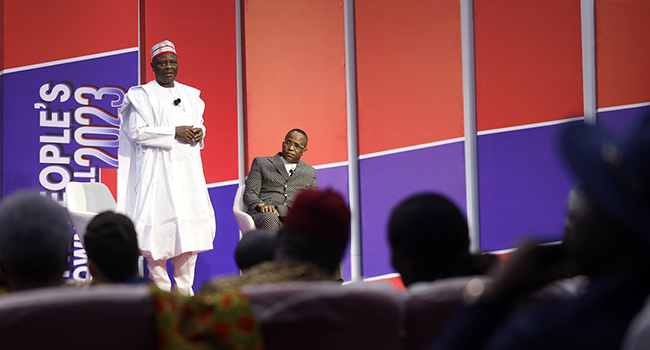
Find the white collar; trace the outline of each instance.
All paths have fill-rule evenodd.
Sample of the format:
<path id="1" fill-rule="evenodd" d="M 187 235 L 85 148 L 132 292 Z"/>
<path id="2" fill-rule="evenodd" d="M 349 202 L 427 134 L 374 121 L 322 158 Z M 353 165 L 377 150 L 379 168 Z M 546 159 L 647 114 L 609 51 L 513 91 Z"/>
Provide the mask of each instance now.
<path id="1" fill-rule="evenodd" d="M 297 166 L 298 163 L 291 163 L 287 161 L 281 156 L 281 159 L 284 165 L 287 172 L 287 173 L 292 174 L 292 170 L 295 170 Z"/>

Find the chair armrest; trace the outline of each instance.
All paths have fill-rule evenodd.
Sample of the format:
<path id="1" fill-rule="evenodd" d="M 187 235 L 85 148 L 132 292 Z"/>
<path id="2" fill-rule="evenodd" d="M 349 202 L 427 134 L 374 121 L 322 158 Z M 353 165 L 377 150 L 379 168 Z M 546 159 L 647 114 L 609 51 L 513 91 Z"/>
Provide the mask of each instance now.
<path id="1" fill-rule="evenodd" d="M 233 213 L 235 217 L 237 223 L 239 227 L 243 234 L 253 229 L 255 229 L 255 223 L 253 219 L 248 213 L 238 210 L 233 210 Z"/>

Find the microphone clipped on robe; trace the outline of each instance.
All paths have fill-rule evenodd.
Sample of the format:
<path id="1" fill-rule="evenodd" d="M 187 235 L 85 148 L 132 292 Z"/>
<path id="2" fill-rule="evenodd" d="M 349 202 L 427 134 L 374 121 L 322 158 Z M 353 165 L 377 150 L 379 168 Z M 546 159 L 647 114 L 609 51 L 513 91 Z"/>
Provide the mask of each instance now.
<path id="1" fill-rule="evenodd" d="M 179 98 L 177 98 L 177 99 L 173 101 L 173 105 L 176 106 L 177 106 L 181 103 L 181 99 Z"/>

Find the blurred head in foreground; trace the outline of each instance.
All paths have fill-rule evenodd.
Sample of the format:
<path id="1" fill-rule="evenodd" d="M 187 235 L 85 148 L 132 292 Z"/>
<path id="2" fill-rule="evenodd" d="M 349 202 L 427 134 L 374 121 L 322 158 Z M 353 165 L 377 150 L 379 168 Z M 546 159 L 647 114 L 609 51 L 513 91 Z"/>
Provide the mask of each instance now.
<path id="1" fill-rule="evenodd" d="M 278 240 L 274 260 L 279 261 L 286 260 L 309 261 L 319 265 L 333 273 L 339 267 L 350 237 L 350 222 L 351 214 L 344 200 L 338 193 L 328 190 L 307 189 L 301 192 L 296 198 L 283 222 L 283 227 L 278 234 Z"/>
<path id="2" fill-rule="evenodd" d="M 0 268 L 5 279 L 7 286 L 10 290 L 18 290 L 31 289 L 63 284 L 63 272 L 67 269 L 71 231 L 66 210 L 56 202 L 33 191 L 24 191 L 15 193 L 3 201 L 0 207 Z"/>
<path id="3" fill-rule="evenodd" d="M 112 212 L 105 212 L 98 215 L 88 224 L 84 238 L 84 244 L 88 257 L 88 264 L 89 270 L 96 283 L 120 283 L 138 276 L 138 260 L 140 253 L 138 245 L 136 232 L 133 224 L 129 218 L 123 215 Z"/>
<path id="4" fill-rule="evenodd" d="M 646 116 L 638 127 L 622 139 L 606 130 L 584 124 L 568 127 L 562 135 L 560 145 L 566 161 L 578 178 L 581 184 L 570 193 L 569 210 L 565 227 L 564 243 L 568 255 L 577 265 L 581 272 L 590 275 L 597 274 L 614 266 L 627 265 L 627 266 L 650 265 L 650 116 Z"/>
<path id="5" fill-rule="evenodd" d="M 483 256 L 470 254 L 469 247 L 470 243 L 468 226 L 463 215 L 453 202 L 444 196 L 433 193 L 424 193 L 412 196 L 400 203 L 393 209 L 388 226 L 388 235 L 392 255 L 391 260 L 393 266 L 400 275 L 405 286 L 418 282 L 431 281 L 441 278 L 483 273 L 496 258 L 490 255 Z"/>
<path id="6" fill-rule="evenodd" d="M 262 229 L 250 231 L 243 235 L 235 250 L 235 260 L 240 270 L 245 270 L 262 262 L 273 260 L 275 245 L 275 236 L 270 231 Z"/>

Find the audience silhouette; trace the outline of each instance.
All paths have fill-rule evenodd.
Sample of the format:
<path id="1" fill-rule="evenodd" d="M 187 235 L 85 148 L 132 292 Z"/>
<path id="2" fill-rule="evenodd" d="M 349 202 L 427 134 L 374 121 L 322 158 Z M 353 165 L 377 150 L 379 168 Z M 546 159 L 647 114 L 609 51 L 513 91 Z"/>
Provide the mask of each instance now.
<path id="1" fill-rule="evenodd" d="M 260 263 L 273 260 L 273 256 L 275 247 L 275 236 L 270 231 L 263 229 L 256 229 L 248 232 L 242 237 L 235 250 L 235 260 L 240 270 L 245 271 L 254 266 Z"/>
<path id="2" fill-rule="evenodd" d="M 95 216 L 88 225 L 84 239 L 84 245 L 88 258 L 88 268 L 93 278 L 95 283 L 154 283 L 150 279 L 139 277 L 138 260 L 140 255 L 135 228 L 131 220 L 126 216 L 112 212 L 105 212 Z"/>
<path id="3" fill-rule="evenodd" d="M 400 273 L 403 283 L 407 287 L 416 282 L 428 282 L 441 278 L 483 274 L 498 259 L 492 255 L 471 255 L 469 247 L 469 230 L 463 215 L 453 202 L 442 195 L 433 193 L 424 193 L 409 197 L 394 208 L 391 215 L 388 228 L 388 235 L 391 248 L 391 261 L 396 271 Z"/>
<path id="4" fill-rule="evenodd" d="M 561 137 L 560 145 L 565 159 L 582 184 L 572 192 L 563 246 L 539 246 L 529 242 L 520 247 L 493 282 L 473 305 L 459 315 L 432 349 L 619 349 L 630 320 L 642 307 L 650 291 L 650 282 L 647 278 L 650 271 L 650 118 L 648 117 L 624 139 L 620 139 L 605 130 L 587 125 L 575 125 L 567 129 Z M 573 267 L 590 278 L 590 283 L 583 294 L 569 299 L 551 302 L 508 316 L 519 297 L 569 273 Z"/>
<path id="5" fill-rule="evenodd" d="M 68 265 L 68 256 L 70 245 L 71 231 L 66 210 L 53 200 L 45 197 L 34 191 L 23 191 L 13 194 L 4 200 L 0 206 L 0 268 L 7 287 L 9 291 L 14 291 L 54 286 L 63 284 L 63 274 Z"/>

